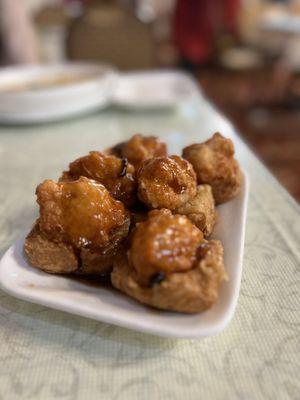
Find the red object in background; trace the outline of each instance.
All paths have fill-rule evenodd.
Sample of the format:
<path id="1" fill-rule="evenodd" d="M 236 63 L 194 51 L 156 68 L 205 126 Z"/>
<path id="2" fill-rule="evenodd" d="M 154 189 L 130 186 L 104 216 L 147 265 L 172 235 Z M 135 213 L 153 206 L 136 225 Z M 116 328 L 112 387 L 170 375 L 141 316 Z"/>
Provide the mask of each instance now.
<path id="1" fill-rule="evenodd" d="M 236 20 L 237 12 L 239 8 L 240 0 L 177 0 L 175 13 L 174 28 L 175 42 L 182 57 L 192 63 L 196 64 L 200 64 L 209 60 L 213 53 L 215 41 L 219 34 L 223 32 L 235 32 Z"/>

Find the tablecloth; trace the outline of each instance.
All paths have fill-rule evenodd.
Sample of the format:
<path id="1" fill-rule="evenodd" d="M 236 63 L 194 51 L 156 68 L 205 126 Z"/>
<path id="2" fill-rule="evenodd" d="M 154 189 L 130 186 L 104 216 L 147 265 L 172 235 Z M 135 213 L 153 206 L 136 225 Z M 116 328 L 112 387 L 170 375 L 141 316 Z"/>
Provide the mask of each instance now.
<path id="1" fill-rule="evenodd" d="M 227 399 L 231 400 L 268 399 L 300 399 L 299 369 L 300 365 L 300 295 L 300 248 L 299 244 L 300 230 L 299 207 L 235 133 L 234 128 L 202 98 L 196 101 L 177 110 L 130 111 L 110 109 L 83 118 L 37 126 L 0 127 L 0 255 L 4 252 L 23 231 L 29 228 L 37 214 L 34 191 L 37 184 L 45 178 L 56 178 L 70 161 L 90 150 L 99 149 L 128 137 L 136 132 L 158 135 L 172 143 L 185 144 L 208 137 L 217 130 L 233 138 L 237 149 L 237 155 L 251 182 L 241 289 L 235 316 L 229 326 L 218 335 L 201 340 L 184 340 L 166 339 L 140 333 L 20 301 L 0 291 L 0 399 L 67 399 L 140 400 L 155 399 L 174 400 Z"/>

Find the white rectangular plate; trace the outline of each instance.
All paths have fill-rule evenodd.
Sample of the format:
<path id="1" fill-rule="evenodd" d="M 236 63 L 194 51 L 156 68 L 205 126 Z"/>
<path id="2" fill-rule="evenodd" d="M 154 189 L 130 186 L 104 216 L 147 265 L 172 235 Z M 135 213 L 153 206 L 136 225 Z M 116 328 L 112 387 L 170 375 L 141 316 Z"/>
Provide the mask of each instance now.
<path id="1" fill-rule="evenodd" d="M 44 273 L 28 265 L 23 254 L 23 247 L 24 237 L 11 246 L 0 262 L 0 285 L 3 290 L 18 298 L 93 319 L 145 332 L 167 337 L 186 338 L 200 338 L 216 334 L 225 328 L 233 316 L 236 306 L 241 282 L 246 213 L 248 194 L 248 179 L 244 174 L 242 189 L 238 197 L 229 202 L 218 207 L 219 219 L 213 235 L 223 242 L 225 265 L 230 280 L 222 285 L 218 303 L 209 310 L 201 314 L 189 315 L 172 312 L 159 311 L 145 306 L 114 290 L 103 287 L 94 287 L 66 277 Z"/>

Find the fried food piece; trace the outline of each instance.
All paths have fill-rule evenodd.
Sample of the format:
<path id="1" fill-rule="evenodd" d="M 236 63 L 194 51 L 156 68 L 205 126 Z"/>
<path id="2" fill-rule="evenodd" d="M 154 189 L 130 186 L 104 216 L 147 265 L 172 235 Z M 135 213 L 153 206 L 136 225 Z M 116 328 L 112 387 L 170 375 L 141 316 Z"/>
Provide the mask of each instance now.
<path id="1" fill-rule="evenodd" d="M 188 220 L 185 216 L 173 215 L 168 209 L 150 211 L 147 221 L 137 224 L 131 240 L 131 246 L 128 255 L 129 260 L 135 271 L 138 282 L 142 285 L 149 286 L 151 281 L 158 273 L 166 275 L 171 272 L 178 271 L 176 272 L 185 271 L 191 268 L 196 259 L 196 252 L 200 242 L 204 239 L 201 231 Z"/>
<path id="2" fill-rule="evenodd" d="M 179 207 L 196 195 L 196 175 L 191 164 L 189 162 L 178 156 L 173 156 L 169 157 L 159 157 L 148 160 L 144 162 L 138 172 L 138 198 L 150 208 L 167 208 L 173 210 Z"/>
<path id="3" fill-rule="evenodd" d="M 87 178 L 81 177 L 78 181 L 56 183 L 50 180 L 45 181 L 37 187 L 37 201 L 40 206 L 40 218 L 39 223 L 41 230 L 54 239 L 63 239 L 75 246 L 81 248 L 86 247 L 93 248 L 102 247 L 119 239 L 119 233 L 123 226 L 127 217 L 124 206 L 122 203 L 114 199 L 103 185 Z"/>
<path id="4" fill-rule="evenodd" d="M 144 136 L 140 134 L 135 134 L 129 141 L 121 143 L 108 150 L 109 153 L 115 155 L 119 157 L 123 157 L 127 158 L 130 163 L 133 164 L 137 171 L 138 167 L 139 168 L 143 161 L 155 157 L 167 156 L 167 148 L 165 143 L 161 141 L 157 138 L 153 136 Z"/>
<path id="5" fill-rule="evenodd" d="M 105 248 L 94 250 L 84 248 L 80 251 L 70 244 L 58 241 L 55 242 L 46 237 L 40 230 L 38 222 L 37 221 L 25 240 L 24 251 L 30 264 L 35 267 L 49 273 L 62 274 L 68 274 L 73 273 L 83 275 L 104 275 L 110 273 L 112 268 L 113 262 L 119 248 L 118 246 L 109 246 Z"/>
<path id="6" fill-rule="evenodd" d="M 130 164 L 126 158 L 121 159 L 113 155 L 106 155 L 100 152 L 92 151 L 88 155 L 77 159 L 69 165 L 69 171 L 64 172 L 59 181 L 70 181 L 79 179 L 80 176 L 84 176 L 103 184 L 109 191 L 114 198 L 123 202 L 128 207 L 132 206 L 135 202 L 136 198 L 136 184 L 134 167 Z"/>
<path id="7" fill-rule="evenodd" d="M 50 180 L 45 181 L 37 187 L 37 201 L 40 206 L 40 217 L 37 222 L 37 228 L 27 238 L 25 244 L 25 252 L 31 264 L 48 272 L 63 273 L 76 272 L 85 274 L 96 273 L 101 274 L 110 270 L 114 258 L 118 251 L 123 240 L 128 235 L 130 220 L 123 204 L 112 197 L 104 186 L 82 176 L 78 181 L 56 183 Z"/>
<path id="8" fill-rule="evenodd" d="M 48 238 L 40 230 L 38 222 L 37 221 L 25 240 L 24 251 L 30 264 L 35 267 L 49 273 L 62 274 L 68 274 L 73 273 L 81 275 L 105 275 L 111 272 L 114 259 L 121 246 L 109 246 L 95 250 L 84 248 L 80 250 L 69 244 L 59 241 L 53 241 Z"/>
<path id="9" fill-rule="evenodd" d="M 62 242 L 54 242 L 48 239 L 41 231 L 38 223 L 36 223 L 28 235 L 25 240 L 24 249 L 25 253 L 30 264 L 35 267 L 50 273 L 74 273 L 79 267 L 80 263 L 72 245 Z"/>
<path id="10" fill-rule="evenodd" d="M 215 205 L 214 198 L 212 194 L 212 190 L 210 185 L 198 185 L 196 196 L 191 199 L 173 212 L 179 214 L 186 215 L 203 233 L 205 237 L 210 236 L 213 230 L 217 217 L 217 213 L 215 209 Z"/>
<path id="11" fill-rule="evenodd" d="M 200 246 L 197 254 L 197 258 L 192 268 L 185 272 L 173 272 L 165 276 L 157 276 L 151 287 L 142 286 L 137 279 L 133 268 L 125 253 L 120 253 L 115 259 L 113 271 L 111 277 L 113 286 L 128 295 L 145 304 L 161 309 L 189 313 L 196 313 L 204 311 L 210 308 L 217 302 L 220 285 L 227 277 L 224 267 L 223 258 L 223 248 L 221 242 L 213 240 L 208 242 L 204 241 Z"/>
<path id="12" fill-rule="evenodd" d="M 221 134 L 216 133 L 212 138 L 203 143 L 191 145 L 183 149 L 183 157 L 191 163 L 196 171 L 198 183 L 206 183 L 211 185 L 216 204 L 221 204 L 231 199 L 237 195 L 240 189 L 241 183 L 241 172 L 238 163 L 234 158 L 234 147 L 233 142 L 229 139 L 224 138 Z"/>
<path id="13" fill-rule="evenodd" d="M 140 134 L 136 134 L 123 146 L 122 151 L 122 156 L 127 158 L 137 169 L 143 161 L 156 157 L 167 156 L 167 148 L 165 143 L 161 141 L 157 138 L 153 136 L 144 136 Z"/>

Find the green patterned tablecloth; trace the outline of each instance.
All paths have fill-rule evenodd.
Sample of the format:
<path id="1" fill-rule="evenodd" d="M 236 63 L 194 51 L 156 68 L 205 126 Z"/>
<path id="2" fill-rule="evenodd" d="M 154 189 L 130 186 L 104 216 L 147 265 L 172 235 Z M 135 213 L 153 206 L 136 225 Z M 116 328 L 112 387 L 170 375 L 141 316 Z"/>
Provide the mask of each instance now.
<path id="1" fill-rule="evenodd" d="M 210 136 L 217 129 L 234 139 L 239 159 L 250 176 L 251 184 L 242 285 L 236 313 L 230 325 L 217 336 L 197 341 L 165 339 L 120 328 L 20 301 L 0 292 L 0 399 L 62 399 L 141 400 L 154 399 L 175 400 L 226 399 L 230 400 L 275 399 L 300 399 L 300 337 L 299 333 L 300 321 L 300 250 L 299 246 L 300 228 L 299 209 L 296 204 L 235 134 L 233 128 L 203 100 L 199 100 L 174 112 L 155 112 L 131 113 L 119 110 L 110 110 L 87 117 L 66 122 L 30 127 L 0 127 L 0 255 L 6 250 L 24 229 L 30 226 L 37 212 L 34 193 L 36 185 L 45 178 L 56 178 L 72 159 L 90 150 L 101 148 L 138 132 L 157 134 L 171 142 L 181 145 Z"/>

